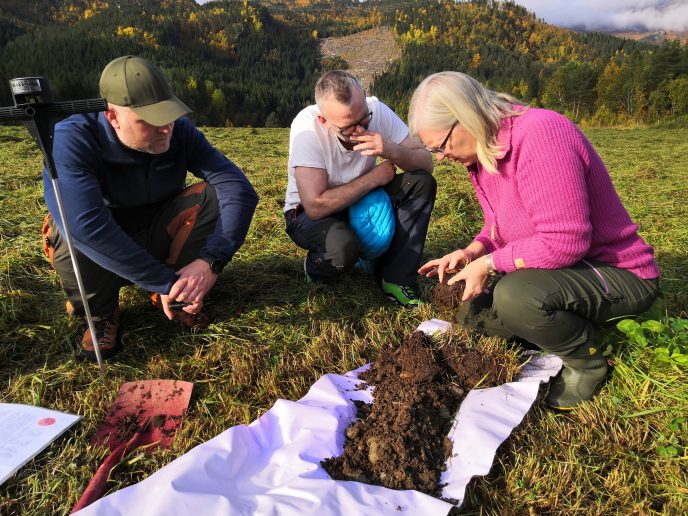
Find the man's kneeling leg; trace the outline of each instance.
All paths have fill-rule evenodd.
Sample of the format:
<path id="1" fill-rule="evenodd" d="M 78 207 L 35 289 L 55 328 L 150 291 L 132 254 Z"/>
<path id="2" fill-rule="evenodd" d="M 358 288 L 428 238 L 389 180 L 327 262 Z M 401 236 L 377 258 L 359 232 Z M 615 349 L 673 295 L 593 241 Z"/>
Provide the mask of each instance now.
<path id="1" fill-rule="evenodd" d="M 287 232 L 292 240 L 300 247 L 309 251 L 305 263 L 306 273 L 312 281 L 320 281 L 334 278 L 343 273 L 351 270 L 357 262 L 360 256 L 360 242 L 348 222 L 348 214 L 346 210 L 318 220 L 310 219 L 302 210 L 291 210 L 285 213 Z"/>
<path id="2" fill-rule="evenodd" d="M 75 252 L 83 285 L 96 330 L 96 334 L 102 358 L 107 358 L 115 354 L 119 348 L 119 311 L 118 302 L 119 290 L 126 282 L 120 277 L 95 263 L 77 250 Z M 57 273 L 64 291 L 68 299 L 67 310 L 70 315 L 83 316 L 85 312 L 82 300 L 68 247 L 52 217 L 48 215 L 44 222 L 42 233 L 44 251 Z M 87 326 L 81 342 L 80 354 L 92 361 L 96 359 L 92 337 Z"/>

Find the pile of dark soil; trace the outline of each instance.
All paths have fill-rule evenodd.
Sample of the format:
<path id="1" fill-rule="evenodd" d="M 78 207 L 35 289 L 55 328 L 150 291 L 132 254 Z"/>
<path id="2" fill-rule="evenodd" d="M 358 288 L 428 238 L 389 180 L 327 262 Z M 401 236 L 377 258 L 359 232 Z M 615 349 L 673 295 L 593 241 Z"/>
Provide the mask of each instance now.
<path id="1" fill-rule="evenodd" d="M 468 391 L 478 384 L 482 387 L 494 386 L 510 380 L 509 367 L 498 366 L 497 360 L 474 345 L 469 335 L 459 338 L 455 335 L 441 342 L 436 342 L 422 332 L 414 332 L 397 348 L 390 346 L 382 348 L 373 366 L 359 377 L 375 387 L 373 405 L 357 404 L 357 419 L 347 428 L 344 452 L 341 456 L 324 460 L 322 464 L 331 477 L 338 480 L 353 480 L 395 489 L 412 489 L 440 497 L 442 488 L 438 480 L 452 449 L 452 443 L 447 437 L 459 406 Z"/>

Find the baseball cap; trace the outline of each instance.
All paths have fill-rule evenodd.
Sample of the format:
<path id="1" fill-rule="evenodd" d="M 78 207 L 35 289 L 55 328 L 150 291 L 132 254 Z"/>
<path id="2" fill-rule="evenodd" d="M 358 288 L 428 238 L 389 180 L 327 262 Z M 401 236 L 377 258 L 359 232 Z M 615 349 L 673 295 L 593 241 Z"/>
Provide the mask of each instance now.
<path id="1" fill-rule="evenodd" d="M 99 83 L 100 95 L 112 104 L 130 108 L 145 121 L 154 126 L 165 126 L 192 110 L 173 94 L 171 86 L 160 70 L 147 60 L 140 57 L 128 55 L 113 60 L 103 70 Z"/>

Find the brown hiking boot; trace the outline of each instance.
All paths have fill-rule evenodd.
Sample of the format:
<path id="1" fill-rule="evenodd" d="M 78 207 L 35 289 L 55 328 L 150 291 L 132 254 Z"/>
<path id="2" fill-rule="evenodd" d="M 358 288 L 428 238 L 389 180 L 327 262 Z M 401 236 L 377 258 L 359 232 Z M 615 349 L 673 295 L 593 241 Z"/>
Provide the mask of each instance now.
<path id="1" fill-rule="evenodd" d="M 193 330 L 203 329 L 207 327 L 210 323 L 209 317 L 205 313 L 201 312 L 194 314 L 187 312 L 181 309 L 173 309 L 174 319 L 172 319 L 179 322 L 184 326 Z M 150 301 L 153 306 L 161 310 L 163 308 L 160 296 L 157 292 L 150 296 Z"/>
<path id="2" fill-rule="evenodd" d="M 102 359 L 106 359 L 112 356 L 118 351 L 120 346 L 118 337 L 118 333 L 120 322 L 120 313 L 118 305 L 111 315 L 105 318 L 94 319 L 94 324 L 101 357 Z M 88 326 L 82 339 L 80 354 L 84 357 L 93 362 L 97 361 L 97 359 L 90 330 Z"/>

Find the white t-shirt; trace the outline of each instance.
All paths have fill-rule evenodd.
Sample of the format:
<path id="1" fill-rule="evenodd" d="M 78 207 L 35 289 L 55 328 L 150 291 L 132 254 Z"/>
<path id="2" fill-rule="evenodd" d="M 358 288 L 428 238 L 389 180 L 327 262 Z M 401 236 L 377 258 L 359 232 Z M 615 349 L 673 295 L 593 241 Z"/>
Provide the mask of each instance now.
<path id="1" fill-rule="evenodd" d="M 288 182 L 285 200 L 284 211 L 294 208 L 301 202 L 294 175 L 294 167 L 306 167 L 324 169 L 328 176 L 328 189 L 347 183 L 369 171 L 375 166 L 376 156 L 362 156 L 359 152 L 346 150 L 340 143 L 335 133 L 327 129 L 316 117 L 320 112 L 316 104 L 305 108 L 297 115 L 292 123 L 290 133 L 288 172 Z M 368 108 L 373 113 L 368 130 L 380 133 L 386 139 L 399 144 L 408 136 L 409 130 L 405 123 L 389 108 L 375 97 L 366 97 Z"/>

